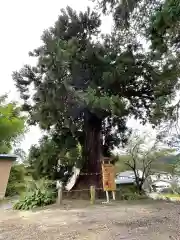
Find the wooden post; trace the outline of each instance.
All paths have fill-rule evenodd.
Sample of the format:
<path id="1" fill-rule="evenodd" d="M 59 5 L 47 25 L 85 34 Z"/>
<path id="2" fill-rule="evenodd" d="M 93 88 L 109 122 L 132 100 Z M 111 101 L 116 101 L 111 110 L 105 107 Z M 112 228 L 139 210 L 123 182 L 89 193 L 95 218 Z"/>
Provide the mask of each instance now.
<path id="1" fill-rule="evenodd" d="M 90 186 L 90 200 L 91 204 L 95 204 L 95 186 Z"/>
<path id="2" fill-rule="evenodd" d="M 109 193 L 110 192 L 106 191 L 106 195 L 107 203 L 109 203 Z"/>
<path id="3" fill-rule="evenodd" d="M 58 196 L 57 203 L 58 205 L 62 205 L 62 182 L 58 181 L 57 182 Z"/>
<path id="4" fill-rule="evenodd" d="M 112 197 L 114 201 L 115 199 L 115 191 L 112 191 Z"/>

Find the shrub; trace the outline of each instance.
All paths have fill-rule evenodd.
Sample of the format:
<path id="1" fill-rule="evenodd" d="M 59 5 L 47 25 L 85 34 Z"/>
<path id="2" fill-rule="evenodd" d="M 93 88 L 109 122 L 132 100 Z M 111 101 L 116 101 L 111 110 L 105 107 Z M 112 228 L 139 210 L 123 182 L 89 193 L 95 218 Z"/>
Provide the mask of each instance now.
<path id="1" fill-rule="evenodd" d="M 174 192 L 172 188 L 166 188 L 164 189 L 163 189 L 159 192 L 162 194 L 173 194 Z"/>
<path id="2" fill-rule="evenodd" d="M 119 192 L 118 194 L 117 192 L 117 199 L 120 200 L 138 200 L 147 199 L 147 196 L 145 195 L 140 195 L 137 193 L 130 193 L 132 192 L 123 193 Z"/>
<path id="3" fill-rule="evenodd" d="M 138 194 L 138 191 L 136 186 L 134 185 L 130 185 L 126 184 L 128 185 L 122 185 L 117 188 L 116 196 L 118 200 L 135 200 L 146 199 L 147 197 L 143 192 L 142 195 Z"/>
<path id="4" fill-rule="evenodd" d="M 28 184 L 27 189 L 27 190 L 24 195 L 23 194 L 19 201 L 15 203 L 14 208 L 14 209 L 21 210 L 29 210 L 34 208 L 39 207 L 45 206 L 51 204 L 55 202 L 56 196 L 55 191 L 53 191 L 52 187 L 52 183 L 46 180 L 42 179 L 43 180 L 36 181 L 32 181 Z"/>
<path id="5" fill-rule="evenodd" d="M 6 192 L 6 196 L 14 196 L 19 194 L 25 191 L 25 169 L 23 165 L 24 164 L 16 164 L 12 166 L 8 182 Z"/>

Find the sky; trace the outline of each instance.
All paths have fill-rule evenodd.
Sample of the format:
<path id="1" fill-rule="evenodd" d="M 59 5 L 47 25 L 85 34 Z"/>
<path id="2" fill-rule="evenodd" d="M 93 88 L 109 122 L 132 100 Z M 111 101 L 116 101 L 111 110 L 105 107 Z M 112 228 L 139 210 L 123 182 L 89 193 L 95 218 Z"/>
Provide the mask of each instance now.
<path id="1" fill-rule="evenodd" d="M 53 1 L 45 0 L 5 0 L 0 2 L 0 28 L 1 32 L 0 43 L 0 64 L 1 68 L 0 91 L 0 95 L 7 93 L 10 100 L 20 101 L 19 93 L 17 92 L 12 79 L 12 72 L 21 68 L 25 64 L 32 64 L 32 60 L 28 57 L 28 52 L 40 46 L 41 42 L 40 38 L 42 34 L 43 30 L 53 25 L 60 13 L 60 9 L 65 7 L 68 5 L 77 10 L 77 11 L 84 10 L 89 6 L 93 6 L 92 2 L 88 0 L 68 0 L 64 1 L 60 0 L 51 0 Z M 31 127 L 26 134 L 24 139 L 21 144 L 22 149 L 27 152 L 31 145 L 37 143 L 42 133 L 38 127 Z M 102 29 L 103 32 L 110 31 L 113 23 L 108 18 L 104 17 Z M 139 127 L 138 123 L 133 120 L 129 122 L 129 126 Z"/>

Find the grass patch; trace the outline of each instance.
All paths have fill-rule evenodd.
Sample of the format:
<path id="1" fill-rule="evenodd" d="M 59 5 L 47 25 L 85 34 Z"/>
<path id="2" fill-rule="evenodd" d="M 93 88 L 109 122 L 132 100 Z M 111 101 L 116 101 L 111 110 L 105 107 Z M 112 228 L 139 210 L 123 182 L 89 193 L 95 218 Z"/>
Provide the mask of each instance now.
<path id="1" fill-rule="evenodd" d="M 162 194 L 162 196 L 169 198 L 179 198 L 180 200 L 180 194 Z"/>
<path id="2" fill-rule="evenodd" d="M 119 200 L 131 200 L 129 201 L 136 200 L 142 200 L 147 199 L 147 197 L 143 192 L 142 195 L 139 194 L 136 186 L 131 184 L 126 184 L 128 185 L 122 185 L 117 187 L 116 192 L 116 199 Z"/>

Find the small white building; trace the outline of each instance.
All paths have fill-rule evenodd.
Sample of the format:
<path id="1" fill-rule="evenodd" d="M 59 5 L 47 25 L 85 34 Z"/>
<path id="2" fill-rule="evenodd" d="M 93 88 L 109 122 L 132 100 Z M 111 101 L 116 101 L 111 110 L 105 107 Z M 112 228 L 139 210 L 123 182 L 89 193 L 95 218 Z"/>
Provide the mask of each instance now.
<path id="1" fill-rule="evenodd" d="M 169 174 L 171 173 L 163 172 L 156 172 L 158 173 L 151 174 L 147 179 L 149 183 L 152 190 L 155 191 L 159 192 L 165 189 L 170 188 L 168 189 L 172 188 L 173 185 L 176 184 L 180 186 L 180 176 Z"/>
<path id="2" fill-rule="evenodd" d="M 135 183 L 135 176 L 134 172 L 129 170 L 130 171 L 125 171 L 117 174 L 116 177 L 115 181 L 116 185 L 125 184 L 131 184 Z M 143 174 L 144 173 L 140 170 L 137 170 L 137 172 L 139 179 L 141 179 Z"/>
<path id="3" fill-rule="evenodd" d="M 148 192 L 149 191 L 154 191 L 159 192 L 165 189 L 170 188 L 171 188 L 174 183 L 177 183 L 180 187 L 180 176 L 173 175 L 169 173 L 160 171 L 155 172 L 154 170 L 154 173 L 150 175 L 149 176 L 146 180 L 143 185 L 144 190 Z M 125 172 L 117 173 L 115 181 L 116 185 L 127 184 L 135 184 L 135 175 L 133 171 L 123 171 Z M 139 175 L 139 179 L 141 180 L 143 173 L 141 170 L 137 170 L 137 174 Z"/>
<path id="4" fill-rule="evenodd" d="M 161 172 L 160 171 L 156 172 L 150 175 L 149 174 L 149 178 L 148 176 L 149 180 L 153 181 L 151 182 L 158 181 L 159 179 L 159 181 L 163 180 L 161 181 L 165 180 L 166 181 L 170 181 L 174 178 L 173 177 L 170 173 L 165 172 Z"/>
<path id="5" fill-rule="evenodd" d="M 156 192 L 160 192 L 164 189 L 171 188 L 172 186 L 170 181 L 162 180 L 156 180 L 158 181 L 154 181 L 151 185 L 152 190 Z"/>

